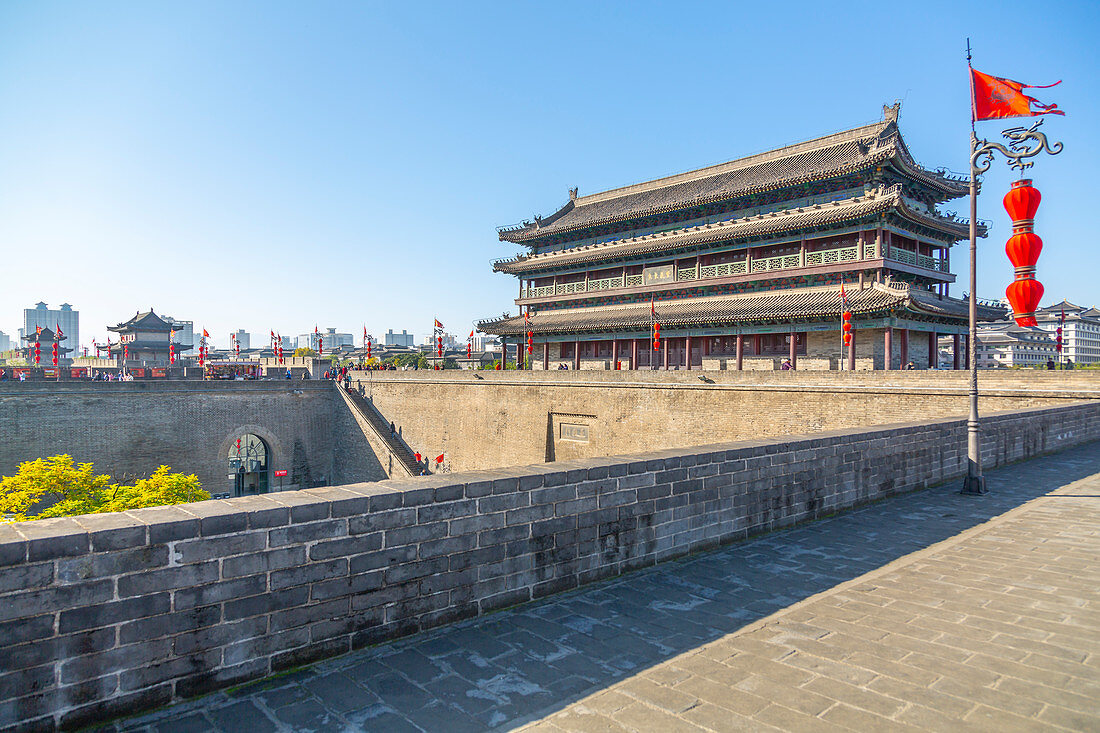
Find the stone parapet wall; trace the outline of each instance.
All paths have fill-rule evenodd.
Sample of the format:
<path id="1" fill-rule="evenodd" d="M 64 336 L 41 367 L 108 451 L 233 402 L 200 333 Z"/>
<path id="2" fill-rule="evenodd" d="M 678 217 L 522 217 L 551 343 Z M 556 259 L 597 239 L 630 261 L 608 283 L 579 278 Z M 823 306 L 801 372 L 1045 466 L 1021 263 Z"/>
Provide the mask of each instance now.
<path id="1" fill-rule="evenodd" d="M 511 605 L 894 494 L 958 478 L 965 472 L 966 421 L 942 420 L 773 440 L 752 441 L 483 472 L 389 481 L 39 522 L 0 525 L 0 723 L 27 729 L 71 728 L 207 692 L 387 639 Z M 989 468 L 1100 438 L 1100 401 L 1055 408 L 1025 410 L 984 417 L 983 458 Z"/>
<path id="2" fill-rule="evenodd" d="M 776 372 L 769 369 L 761 372 L 566 371 L 494 372 L 380 372 L 373 377 L 373 400 L 381 412 L 397 424 L 408 444 L 428 457 L 446 453 L 451 470 L 462 471 L 555 460 L 561 457 L 594 457 L 701 444 L 911 421 L 966 416 L 968 409 L 968 374 L 945 372 Z M 981 374 L 981 412 L 1048 406 L 1084 399 L 1100 399 L 1100 372 L 1069 379 L 1060 373 Z M 566 440 L 552 428 L 558 413 L 578 416 L 570 422 L 588 429 L 581 439 Z"/>

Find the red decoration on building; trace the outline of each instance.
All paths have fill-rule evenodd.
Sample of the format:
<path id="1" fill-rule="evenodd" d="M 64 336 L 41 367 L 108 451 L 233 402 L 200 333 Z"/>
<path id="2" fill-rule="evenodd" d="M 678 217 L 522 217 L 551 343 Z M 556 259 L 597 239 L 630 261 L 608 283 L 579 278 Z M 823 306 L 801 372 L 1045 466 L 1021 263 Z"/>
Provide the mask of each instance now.
<path id="1" fill-rule="evenodd" d="M 1035 215 L 1041 200 L 1041 193 L 1033 187 L 1031 179 L 1021 179 L 1013 182 L 1010 190 L 1004 197 L 1003 204 L 1013 222 L 1013 234 L 1006 244 L 1006 252 L 1015 269 L 1015 280 L 1007 287 L 1006 294 L 1013 309 L 1013 316 L 1019 326 L 1036 326 L 1035 310 L 1039 306 L 1044 290 L 1043 286 L 1035 277 L 1037 261 L 1042 249 L 1042 240 L 1033 231 Z"/>
<path id="2" fill-rule="evenodd" d="M 52 363 L 54 366 L 58 366 L 58 346 L 56 338 L 52 346 Z"/>

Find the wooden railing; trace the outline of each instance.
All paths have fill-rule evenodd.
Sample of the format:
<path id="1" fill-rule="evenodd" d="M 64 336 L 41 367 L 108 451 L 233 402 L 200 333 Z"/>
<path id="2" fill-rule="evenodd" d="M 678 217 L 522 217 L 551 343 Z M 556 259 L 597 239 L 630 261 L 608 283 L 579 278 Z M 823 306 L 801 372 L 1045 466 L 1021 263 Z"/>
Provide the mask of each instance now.
<path id="1" fill-rule="evenodd" d="M 856 262 L 860 260 L 859 246 L 845 247 L 806 252 L 804 264 L 801 254 L 789 254 L 770 257 L 753 258 L 744 260 L 720 264 L 700 265 L 693 268 L 677 268 L 675 282 L 685 282 L 752 273 L 776 271 L 804 267 Z M 623 276 L 526 288 L 521 297 L 530 298 L 609 290 L 644 285 L 641 273 Z M 887 259 L 939 272 L 948 272 L 948 261 L 893 247 Z M 863 259 L 875 259 L 876 247 L 873 243 L 864 243 Z"/>

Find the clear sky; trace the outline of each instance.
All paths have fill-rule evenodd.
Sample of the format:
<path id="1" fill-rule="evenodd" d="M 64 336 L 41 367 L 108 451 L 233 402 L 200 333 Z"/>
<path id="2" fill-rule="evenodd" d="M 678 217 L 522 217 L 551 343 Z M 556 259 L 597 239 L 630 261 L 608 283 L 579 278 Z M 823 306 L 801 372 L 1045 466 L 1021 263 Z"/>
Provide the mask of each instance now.
<path id="1" fill-rule="evenodd" d="M 946 2 L 894 3 L 586 2 L 415 3 L 307 2 L 65 3 L 11 0 L 0 4 L 0 329 L 14 336 L 27 306 L 68 301 L 81 311 L 81 341 L 104 340 L 107 327 L 150 307 L 206 328 L 225 346 L 231 329 L 298 334 L 318 326 L 379 336 L 389 327 L 424 334 L 436 317 L 462 339 L 475 320 L 515 309 L 516 279 L 491 272 L 489 261 L 517 250 L 497 240 L 495 228 L 558 209 L 575 185 L 582 195 L 734 158 L 880 119 L 882 104 L 902 99 L 901 128 L 916 158 L 925 166 L 967 171 L 969 117 L 964 43 L 970 35 L 977 69 L 1034 84 L 1064 83 L 1035 95 L 1068 111 L 1043 126 L 1066 152 L 1040 160 L 1032 175 L 1044 197 L 1035 228 L 1046 244 L 1037 270 L 1048 297 L 1100 305 L 1097 223 L 1100 2 Z M 999 201 L 1013 176 L 999 160 L 979 202 L 979 217 L 995 223 L 990 238 L 980 242 L 979 296 L 1000 298 L 1013 273 L 1002 248 L 1011 229 Z M 967 278 L 965 243 L 951 253 L 960 296 Z M 979 135 L 996 138 L 1009 123 L 979 123 Z M 967 215 L 965 199 L 947 207 Z"/>

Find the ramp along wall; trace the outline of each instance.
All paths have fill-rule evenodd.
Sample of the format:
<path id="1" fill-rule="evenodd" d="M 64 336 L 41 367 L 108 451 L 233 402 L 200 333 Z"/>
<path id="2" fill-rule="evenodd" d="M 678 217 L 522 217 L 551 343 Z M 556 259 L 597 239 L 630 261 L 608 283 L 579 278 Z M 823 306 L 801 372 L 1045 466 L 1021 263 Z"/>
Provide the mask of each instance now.
<path id="1" fill-rule="evenodd" d="M 109 514 L 0 525 L 0 718 L 26 729 L 70 728 L 193 696 L 386 639 L 472 616 L 897 493 L 961 477 L 967 460 L 965 420 L 943 420 L 665 451 L 462 474 L 385 481 Z M 1008 412 L 984 418 L 983 457 L 990 467 L 1100 438 L 1100 401 L 1065 407 Z"/>

